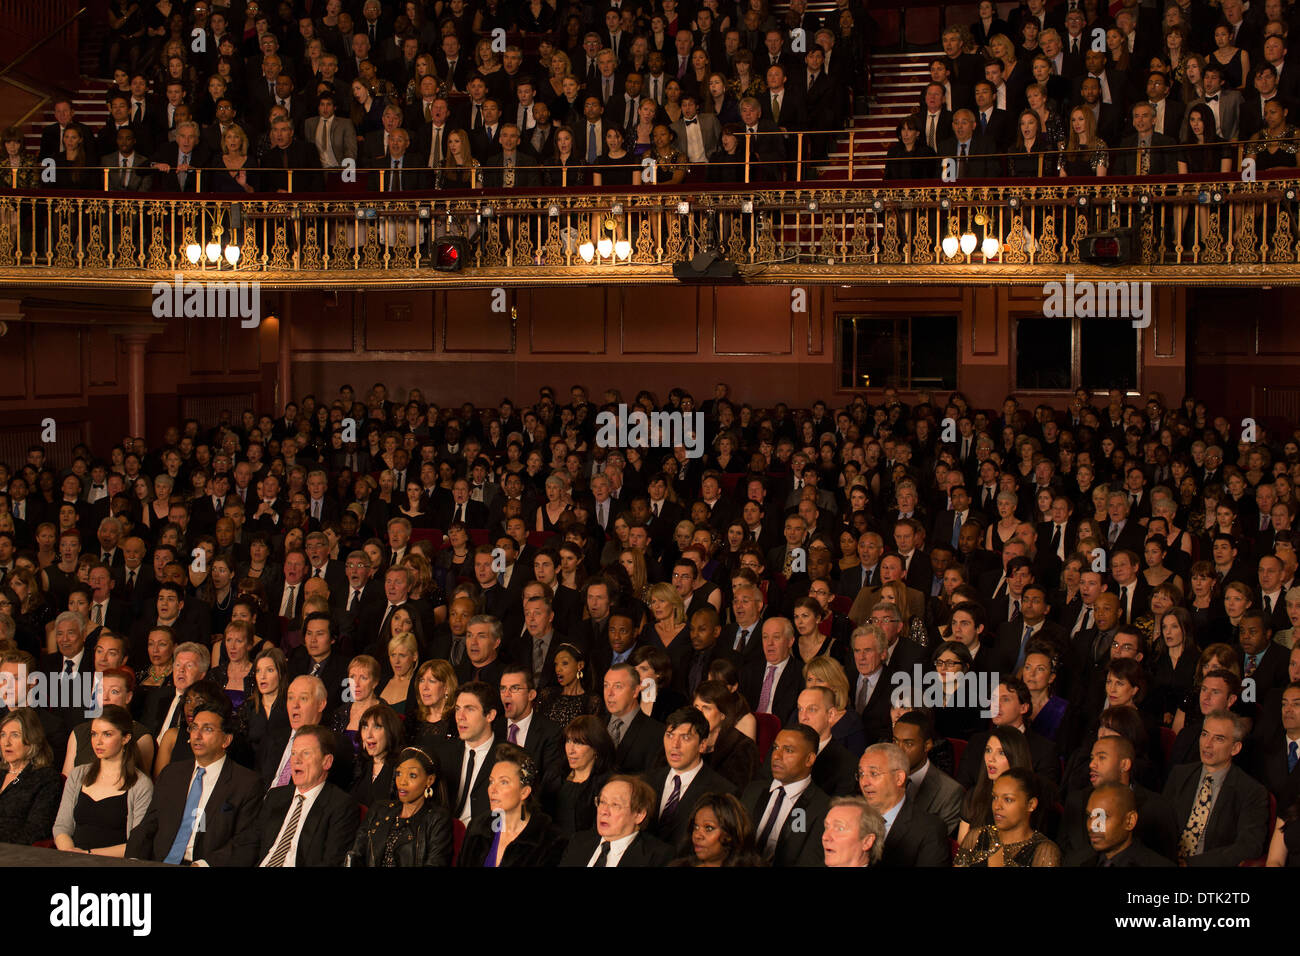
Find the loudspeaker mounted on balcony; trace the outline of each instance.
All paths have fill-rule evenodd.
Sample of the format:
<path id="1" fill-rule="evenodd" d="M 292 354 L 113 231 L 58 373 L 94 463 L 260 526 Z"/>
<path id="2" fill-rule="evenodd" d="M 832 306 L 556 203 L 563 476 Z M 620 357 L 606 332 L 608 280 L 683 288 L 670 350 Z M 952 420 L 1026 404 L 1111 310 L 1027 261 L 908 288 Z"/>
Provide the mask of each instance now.
<path id="1" fill-rule="evenodd" d="M 1081 261 L 1094 265 L 1115 266 L 1128 264 L 1132 261 L 1133 246 L 1131 230 L 1106 230 L 1086 235 L 1080 242 L 1079 253 Z"/>
<path id="2" fill-rule="evenodd" d="M 433 251 L 434 270 L 451 272 L 460 271 L 470 256 L 470 243 L 464 236 L 445 236 L 435 241 Z"/>

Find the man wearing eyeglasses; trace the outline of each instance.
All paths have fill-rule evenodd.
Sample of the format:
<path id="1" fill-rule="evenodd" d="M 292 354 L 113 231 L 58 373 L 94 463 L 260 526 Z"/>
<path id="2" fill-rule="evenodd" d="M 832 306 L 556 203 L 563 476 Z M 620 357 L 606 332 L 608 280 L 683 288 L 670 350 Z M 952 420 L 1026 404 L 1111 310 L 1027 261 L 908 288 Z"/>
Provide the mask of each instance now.
<path id="1" fill-rule="evenodd" d="M 672 859 L 673 851 L 669 845 L 644 832 L 655 809 L 655 793 L 652 787 L 639 777 L 620 775 L 609 778 L 596 799 L 596 829 L 577 833 L 569 843 L 560 861 L 560 867 L 662 867 Z"/>
<path id="2" fill-rule="evenodd" d="M 867 803 L 882 815 L 885 825 L 884 847 L 881 865 L 887 867 L 946 867 L 951 863 L 945 824 L 939 817 L 923 811 L 907 798 L 908 758 L 901 748 L 891 743 L 878 743 L 867 748 L 860 760 L 857 775 L 858 784 Z"/>

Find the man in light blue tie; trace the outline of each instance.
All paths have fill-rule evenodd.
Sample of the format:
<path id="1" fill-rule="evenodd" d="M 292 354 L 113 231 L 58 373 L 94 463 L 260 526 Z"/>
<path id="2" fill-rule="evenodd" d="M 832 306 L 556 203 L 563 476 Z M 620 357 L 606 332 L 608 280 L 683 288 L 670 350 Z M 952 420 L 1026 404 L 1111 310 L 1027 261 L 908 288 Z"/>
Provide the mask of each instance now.
<path id="1" fill-rule="evenodd" d="M 256 774 L 228 759 L 226 752 L 234 738 L 234 717 L 224 700 L 201 704 L 192 718 L 189 737 L 194 760 L 168 764 L 155 783 L 152 800 L 143 820 L 129 833 L 124 856 L 183 865 L 216 866 L 250 865 L 251 861 L 239 859 L 234 845 L 237 837 L 255 827 L 262 800 L 262 789 Z"/>

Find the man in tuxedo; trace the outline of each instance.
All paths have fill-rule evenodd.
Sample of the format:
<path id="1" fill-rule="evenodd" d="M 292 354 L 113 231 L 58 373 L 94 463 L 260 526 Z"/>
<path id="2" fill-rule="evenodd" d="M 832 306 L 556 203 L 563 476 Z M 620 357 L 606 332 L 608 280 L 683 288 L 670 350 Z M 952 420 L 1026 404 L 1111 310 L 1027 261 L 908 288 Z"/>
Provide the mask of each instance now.
<path id="1" fill-rule="evenodd" d="M 734 793 L 733 783 L 703 763 L 701 748 L 709 733 L 709 723 L 700 711 L 693 707 L 683 707 L 668 715 L 662 744 L 667 766 L 656 767 L 645 775 L 646 782 L 655 790 L 657 801 L 649 832 L 671 846 L 679 846 L 690 836 L 690 825 L 694 807 L 704 794 Z"/>
<path id="2" fill-rule="evenodd" d="M 1131 741 L 1120 735 L 1098 737 L 1092 746 L 1088 767 L 1089 787 L 1075 790 L 1066 797 L 1057 840 L 1064 858 L 1090 850 L 1089 840 L 1092 820 L 1087 811 L 1091 796 L 1098 788 L 1113 785 L 1122 786 L 1133 793 L 1138 820 L 1133 836 L 1152 851 L 1164 858 L 1171 859 L 1176 855 L 1179 827 L 1171 806 L 1163 796 L 1148 789 L 1132 777 L 1136 751 Z"/>
<path id="3" fill-rule="evenodd" d="M 1124 138 L 1119 145 L 1119 154 L 1115 162 L 1115 174 L 1121 176 L 1144 175 L 1164 175 L 1176 173 L 1178 156 L 1177 141 L 1172 137 L 1155 131 L 1156 117 L 1156 107 L 1147 102 L 1140 102 L 1132 107 L 1132 124 L 1134 133 Z M 1172 111 L 1166 102 L 1166 117 Z M 1161 74 L 1153 74 L 1153 80 Z"/>
<path id="4" fill-rule="evenodd" d="M 740 673 L 740 690 L 747 700 L 754 701 L 754 712 L 774 714 L 784 725 L 796 712 L 798 694 L 804 683 L 799 663 L 792 655 L 795 635 L 792 623 L 786 618 L 774 617 L 762 623 L 761 636 L 763 659 L 747 662 Z"/>
<path id="5" fill-rule="evenodd" d="M 819 736 L 818 754 L 813 770 L 813 782 L 831 797 L 852 795 L 857 793 L 855 754 L 832 737 L 832 727 L 844 714 L 835 705 L 835 694 L 829 687 L 822 685 L 805 688 L 798 696 L 797 722 L 812 728 Z"/>
<path id="6" fill-rule="evenodd" d="M 699 113 L 697 96 L 685 93 L 681 98 L 681 117 L 670 126 L 675 135 L 675 143 L 684 152 L 691 163 L 707 163 L 709 156 L 720 146 L 721 126 L 715 113 Z"/>
<path id="7" fill-rule="evenodd" d="M 291 784 L 274 787 L 263 800 L 256 829 L 237 837 L 237 850 L 246 863 L 269 868 L 287 867 L 341 866 L 353 842 L 360 820 L 359 807 L 348 793 L 327 780 L 338 749 L 332 732 L 324 727 L 311 723 L 298 729 L 291 742 Z"/>
<path id="8" fill-rule="evenodd" d="M 134 132 L 129 128 L 117 130 L 116 141 L 116 151 L 102 155 L 100 162 L 102 166 L 109 167 L 108 182 L 109 192 L 149 192 L 152 184 L 152 167 L 149 159 L 137 150 Z"/>
<path id="9" fill-rule="evenodd" d="M 1200 738 L 1199 761 L 1174 767 L 1167 780 L 1163 795 L 1172 803 L 1175 820 L 1181 827 L 1178 844 L 1178 861 L 1188 866 L 1230 867 L 1260 856 L 1266 851 L 1268 836 L 1266 831 L 1269 806 L 1267 791 L 1231 761 L 1241 751 L 1245 730 L 1243 719 L 1228 711 L 1214 711 L 1204 717 Z"/>
<path id="10" fill-rule="evenodd" d="M 488 788 L 494 750 L 498 742 L 493 726 L 501 709 L 499 688 L 475 679 L 464 684 L 458 689 L 454 711 L 458 737 L 450 739 L 439 749 L 448 793 L 453 802 L 451 808 L 453 816 L 467 826 L 471 819 L 489 813 Z"/>
<path id="11" fill-rule="evenodd" d="M 537 692 L 531 669 L 526 667 L 504 669 L 499 682 L 502 715 L 505 721 L 505 741 L 521 747 L 531 755 L 538 769 L 538 781 L 533 790 L 541 799 L 549 801 L 554 793 L 558 791 L 567 772 L 564 731 L 560 725 L 538 714 L 534 708 Z"/>
<path id="12" fill-rule="evenodd" d="M 1171 860 L 1150 849 L 1139 840 L 1137 832 L 1142 820 L 1135 791 L 1129 787 L 1118 783 L 1103 783 L 1088 793 L 1086 807 L 1088 845 L 1067 859 L 1067 865 L 1109 867 L 1170 867 L 1174 865 Z M 1119 741 L 1124 738 L 1105 738 Z"/>
<path id="13" fill-rule="evenodd" d="M 196 192 L 198 175 L 193 171 L 198 168 L 205 168 L 211 165 L 211 159 L 200 144 L 198 126 L 192 122 L 184 122 L 177 127 L 175 143 L 162 148 L 156 152 L 152 166 L 155 171 L 152 185 L 154 192 Z"/>
<path id="14" fill-rule="evenodd" d="M 908 761 L 907 791 L 917 810 L 939 817 L 943 822 L 948 835 L 955 834 L 960 823 L 964 794 L 962 787 L 950 776 L 933 764 L 929 758 L 934 742 L 934 721 L 924 710 L 912 710 L 901 715 L 894 723 L 892 743 L 903 751 Z"/>
<path id="15" fill-rule="evenodd" d="M 204 866 L 248 865 L 236 853 L 236 843 L 256 830 L 264 790 L 256 774 L 226 756 L 233 741 L 237 724 L 226 701 L 207 701 L 199 705 L 189 726 L 189 745 L 194 759 L 169 763 L 155 781 L 152 800 L 143 820 L 130 831 L 124 855 L 128 858 Z"/>
<path id="16" fill-rule="evenodd" d="M 1102 100 L 1102 88 L 1098 77 L 1086 75 L 1080 78 L 1074 99 L 1077 104 L 1093 113 L 1095 127 L 1099 138 L 1109 143 L 1121 140 L 1124 118 L 1118 105 Z"/>
<path id="17" fill-rule="evenodd" d="M 641 678 L 632 664 L 625 662 L 611 664 L 605 674 L 603 688 L 604 703 L 608 717 L 607 726 L 615 746 L 615 766 L 620 773 L 643 773 L 664 763 L 663 733 L 664 725 L 645 715 L 640 706 Z M 611 615 L 611 635 L 616 618 Z"/>
<path id="18" fill-rule="evenodd" d="M 990 177 L 1000 175 L 1002 162 L 995 158 L 985 158 L 997 152 L 997 147 L 989 138 L 975 135 L 976 119 L 972 111 L 963 109 L 956 112 L 953 117 L 951 135 L 941 140 L 938 152 L 941 157 L 954 159 L 957 165 L 956 172 L 958 180 Z"/>
<path id="19" fill-rule="evenodd" d="M 1225 140 L 1233 141 L 1238 138 L 1244 101 L 1241 93 L 1235 89 L 1224 87 L 1222 68 L 1211 59 L 1203 70 L 1204 96 L 1188 103 L 1178 135 L 1179 142 L 1185 141 L 1188 130 L 1188 119 L 1192 107 L 1199 104 L 1207 105 L 1215 116 L 1217 133 Z"/>
<path id="20" fill-rule="evenodd" d="M 474 68 L 471 58 L 463 54 L 459 37 L 452 31 L 442 37 L 440 53 L 435 55 L 438 76 L 448 79 L 454 92 L 465 92 Z"/>
<path id="21" fill-rule="evenodd" d="M 654 788 L 639 777 L 628 775 L 615 775 L 605 783 L 598 798 L 595 829 L 578 833 L 570 841 L 559 863 L 560 867 L 662 867 L 672 859 L 675 849 L 647 832 L 657 817 L 658 806 Z"/>
<path id="22" fill-rule="evenodd" d="M 857 776 L 862 796 L 885 820 L 886 832 L 881 863 L 884 867 L 903 868 L 926 867 L 947 867 L 950 862 L 946 825 L 941 818 L 920 809 L 908 795 L 909 760 L 903 750 L 895 744 L 881 742 L 868 747 L 859 761 Z"/>
<path id="23" fill-rule="evenodd" d="M 1274 797 L 1279 808 L 1291 806 L 1300 794 L 1300 682 L 1292 682 L 1283 689 L 1280 699 L 1280 730 L 1271 730 L 1261 736 L 1254 748 L 1251 771 L 1253 777 L 1263 784 Z M 1267 714 L 1268 719 L 1275 719 L 1272 714 Z"/>
<path id="24" fill-rule="evenodd" d="M 776 736 L 770 760 L 771 780 L 755 780 L 745 789 L 741 799 L 757 829 L 757 851 L 775 866 L 820 866 L 823 859 L 821 842 L 825 817 L 829 809 L 829 797 L 813 782 L 812 771 L 816 761 L 818 744 L 817 732 L 806 725 L 795 723 L 779 732 Z"/>
<path id="25" fill-rule="evenodd" d="M 442 512 L 436 519 L 445 532 L 454 521 L 460 521 L 470 529 L 483 529 L 487 527 L 488 509 L 484 503 L 471 499 L 469 482 L 463 478 L 459 478 L 454 481 L 450 500 L 444 504 Z"/>

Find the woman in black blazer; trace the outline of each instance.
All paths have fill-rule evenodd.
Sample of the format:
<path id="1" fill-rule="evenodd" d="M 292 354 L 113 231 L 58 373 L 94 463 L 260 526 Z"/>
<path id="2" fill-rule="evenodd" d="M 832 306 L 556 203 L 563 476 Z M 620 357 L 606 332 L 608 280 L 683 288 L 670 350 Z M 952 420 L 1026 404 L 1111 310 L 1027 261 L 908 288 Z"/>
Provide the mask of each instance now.
<path id="1" fill-rule="evenodd" d="M 551 818 L 537 809 L 532 798 L 538 775 L 536 764 L 523 748 L 503 743 L 495 751 L 495 760 L 490 769 L 488 792 L 491 811 L 471 821 L 457 861 L 457 867 L 532 867 L 555 864 L 559 848 Z"/>
<path id="2" fill-rule="evenodd" d="M 921 120 L 909 115 L 901 121 L 897 129 L 897 142 L 888 148 L 883 175 L 883 180 L 923 180 L 936 179 L 939 174 L 939 162 L 936 153 L 922 139 Z"/>
<path id="3" fill-rule="evenodd" d="M 409 746 L 399 753 L 394 775 L 397 799 L 378 803 L 371 807 L 347 857 L 347 865 L 374 867 L 426 867 L 449 866 L 452 861 L 453 840 L 451 815 L 447 810 L 440 764 L 436 755 Z"/>
<path id="4" fill-rule="evenodd" d="M 53 754 L 36 711 L 30 708 L 23 707 L 9 711 L 0 723 L 0 732 L 18 728 L 19 741 L 5 745 L 3 756 L 6 770 L 0 783 L 0 842 L 29 845 L 38 841 L 51 839 L 54 824 L 62 794 L 63 784 L 59 771 L 53 766 Z"/>

